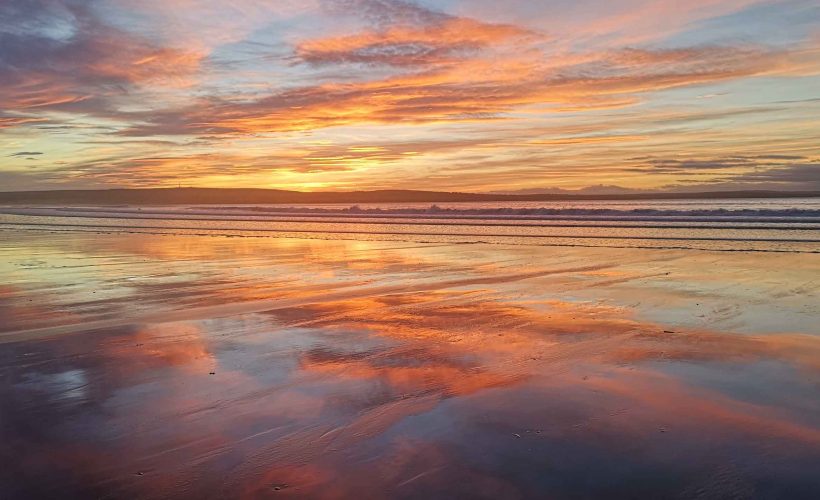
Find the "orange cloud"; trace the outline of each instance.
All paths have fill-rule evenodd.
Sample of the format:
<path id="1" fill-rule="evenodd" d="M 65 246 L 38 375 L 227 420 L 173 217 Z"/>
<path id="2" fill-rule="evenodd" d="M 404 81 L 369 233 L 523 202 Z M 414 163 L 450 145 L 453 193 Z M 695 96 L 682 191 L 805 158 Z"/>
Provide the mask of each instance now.
<path id="1" fill-rule="evenodd" d="M 101 186 L 168 185 L 181 180 L 190 185 L 263 185 L 300 188 L 395 188 L 396 178 L 414 177 L 405 187 L 465 190 L 499 190 L 540 187 L 576 187 L 603 182 L 649 188 L 693 181 L 669 169 L 654 169 L 633 159 L 639 156 L 674 158 L 683 149 L 702 158 L 731 156 L 743 152 L 796 152 L 810 158 L 814 150 L 809 131 L 816 120 L 800 116 L 809 106 L 753 105 L 724 91 L 709 94 L 727 96 L 698 102 L 681 113 L 685 91 L 665 91 L 769 77 L 807 78 L 820 72 L 820 57 L 816 37 L 782 43 L 734 38 L 675 43 L 657 24 L 676 31 L 687 23 L 734 12 L 753 4 L 752 0 L 676 2 L 595 2 L 592 14 L 572 6 L 545 19 L 546 7 L 469 2 L 448 13 L 406 0 L 329 0 L 320 3 L 287 2 L 275 9 L 262 0 L 246 0 L 226 6 L 216 2 L 119 0 L 108 6 L 45 0 L 10 0 L 2 5 L 19 26 L 50 26 L 50 30 L 14 29 L 0 35 L 0 109 L 0 131 L 54 142 L 72 154 L 35 172 L 21 161 L 12 164 L 15 185 Z M 260 29 L 280 19 L 275 11 L 301 16 L 279 34 Z M 710 141 L 704 141 L 704 121 L 723 119 L 722 128 L 708 130 Z M 392 145 L 372 132 L 390 125 Z M 559 122 L 580 131 L 564 133 L 543 124 Z M 760 137 L 764 112 L 777 127 L 767 126 L 765 142 Z M 361 146 L 385 148 L 371 151 L 348 149 Z M 323 147 L 311 141 L 320 134 Z M 231 19 L 215 23 L 217 14 Z M 317 173 L 336 172 L 319 180 Z M 133 138 L 156 140 L 152 145 Z M 666 39 L 660 47 L 649 42 Z"/>
<path id="2" fill-rule="evenodd" d="M 705 47 L 697 49 L 662 50 L 628 49 L 587 55 L 581 63 L 575 56 L 568 56 L 563 67 L 552 61 L 546 66 L 547 55 L 537 50 L 525 50 L 500 61 L 492 54 L 457 54 L 456 48 L 471 36 L 457 38 L 451 45 L 443 38 L 434 48 L 411 49 L 406 53 L 392 53 L 388 49 L 360 52 L 371 45 L 372 33 L 358 37 L 317 41 L 316 47 L 304 42 L 302 51 L 315 60 L 340 63 L 353 61 L 414 67 L 410 73 L 359 82 L 322 84 L 289 90 L 250 102 L 207 100 L 190 107 L 144 116 L 145 124 L 129 127 L 122 134 L 136 136 L 171 134 L 249 134 L 318 129 L 335 126 L 372 123 L 422 123 L 484 121 L 501 118 L 507 113 L 526 110 L 531 106 L 551 106 L 553 111 L 595 109 L 627 106 L 636 102 L 635 96 L 649 92 L 765 74 L 783 74 L 804 70 L 805 64 L 796 62 L 794 53 L 753 47 Z M 521 33 L 503 28 L 504 37 Z M 446 35 L 448 28 L 438 27 L 440 34 Z"/>
<path id="3" fill-rule="evenodd" d="M 74 34 L 64 39 L 56 40 L 34 30 L 17 32 L 0 36 L 0 108 L 12 111 L 45 111 L 54 109 L 107 116 L 117 112 L 114 100 L 138 89 L 154 91 L 162 88 L 188 85 L 204 57 L 203 53 L 164 47 L 143 36 L 113 27 L 106 23 L 87 5 L 72 3 L 64 6 L 69 20 L 76 25 Z M 14 0 L 7 8 L 15 15 L 21 17 L 20 23 L 48 23 L 50 19 L 41 19 L 37 16 L 47 16 L 48 10 L 45 5 L 32 5 Z"/>
<path id="4" fill-rule="evenodd" d="M 301 59 L 312 64 L 327 64 L 350 63 L 381 64 L 393 66 L 424 66 L 458 61 L 475 52 L 491 45 L 538 39 L 533 32 L 511 25 L 485 23 L 467 18 L 447 17 L 430 25 L 416 26 L 391 26 L 382 31 L 370 31 L 348 36 L 321 38 L 304 41 L 296 46 L 296 55 Z"/>

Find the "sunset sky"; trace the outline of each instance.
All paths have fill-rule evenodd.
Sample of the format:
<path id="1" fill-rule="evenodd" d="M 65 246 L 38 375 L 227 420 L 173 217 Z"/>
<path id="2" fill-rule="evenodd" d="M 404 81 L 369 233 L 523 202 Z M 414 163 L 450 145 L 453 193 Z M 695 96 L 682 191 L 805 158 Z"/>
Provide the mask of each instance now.
<path id="1" fill-rule="evenodd" d="M 308 190 L 339 190 L 397 188 L 473 191 L 508 191 L 612 185 L 644 189 L 820 189 L 820 2 L 813 0 L 231 0 L 0 0 L 0 190 L 161 186 L 262 187 Z"/>

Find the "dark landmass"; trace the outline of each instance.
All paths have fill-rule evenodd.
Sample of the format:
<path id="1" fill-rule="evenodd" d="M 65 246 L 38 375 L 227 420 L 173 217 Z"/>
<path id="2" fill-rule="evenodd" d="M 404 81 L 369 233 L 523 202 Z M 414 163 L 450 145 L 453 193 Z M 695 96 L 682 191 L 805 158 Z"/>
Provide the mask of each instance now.
<path id="1" fill-rule="evenodd" d="M 456 202 L 592 200 L 704 199 L 745 198 L 820 197 L 820 191 L 741 191 L 681 193 L 577 194 L 503 194 L 446 192 L 403 190 L 387 190 L 340 192 L 305 192 L 269 189 L 231 188 L 152 188 L 147 189 L 67 190 L 0 192 L 0 204 L 117 205 L 229 204 L 314 204 L 349 203 L 427 202 L 431 203 Z"/>

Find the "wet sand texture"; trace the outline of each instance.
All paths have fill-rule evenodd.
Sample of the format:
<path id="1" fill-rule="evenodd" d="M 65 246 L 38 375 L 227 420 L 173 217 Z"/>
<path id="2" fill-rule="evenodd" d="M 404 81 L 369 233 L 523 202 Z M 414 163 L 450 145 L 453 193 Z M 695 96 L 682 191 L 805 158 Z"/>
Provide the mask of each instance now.
<path id="1" fill-rule="evenodd" d="M 170 235 L 2 230 L 0 240 L 0 498 L 549 498 L 818 498 L 820 494 L 820 342 L 818 338 L 820 258 L 817 254 L 592 248 Z"/>

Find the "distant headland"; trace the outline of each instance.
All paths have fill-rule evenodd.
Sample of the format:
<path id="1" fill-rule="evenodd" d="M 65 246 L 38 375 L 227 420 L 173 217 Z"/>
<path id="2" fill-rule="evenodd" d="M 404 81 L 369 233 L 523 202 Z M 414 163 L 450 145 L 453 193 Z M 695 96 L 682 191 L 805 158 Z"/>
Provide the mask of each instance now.
<path id="1" fill-rule="evenodd" d="M 590 200 L 643 200 L 770 198 L 795 197 L 820 197 L 820 191 L 734 191 L 712 192 L 652 192 L 609 194 L 510 194 L 391 190 L 319 192 L 307 192 L 271 189 L 241 188 L 184 188 L 177 188 L 19 191 L 11 192 L 0 192 L 0 204 L 118 205 L 163 205 L 186 204 L 232 205 L 239 204 L 320 204 L 343 203 L 418 203 L 532 201 Z"/>

